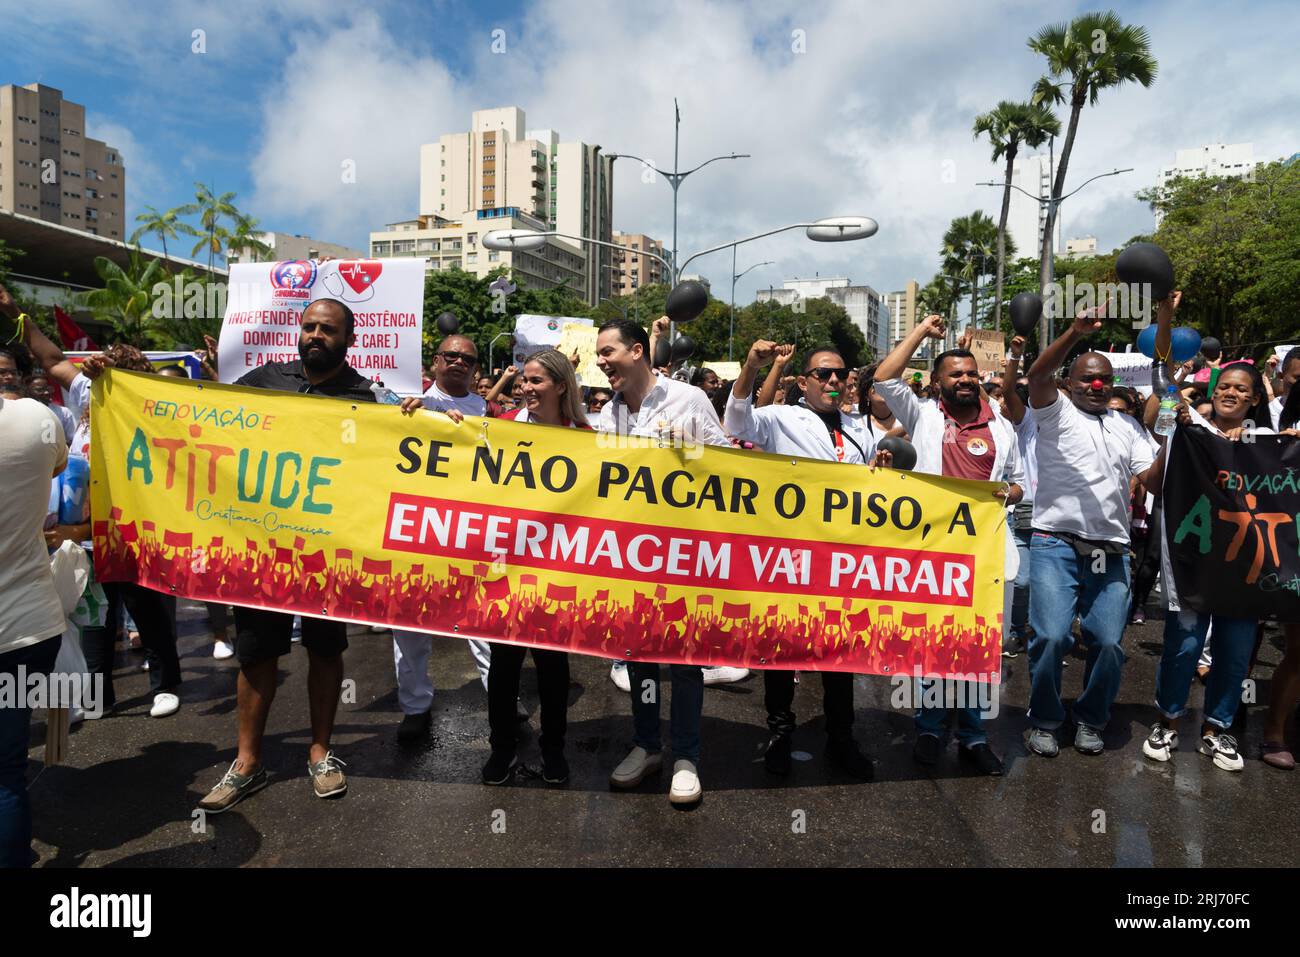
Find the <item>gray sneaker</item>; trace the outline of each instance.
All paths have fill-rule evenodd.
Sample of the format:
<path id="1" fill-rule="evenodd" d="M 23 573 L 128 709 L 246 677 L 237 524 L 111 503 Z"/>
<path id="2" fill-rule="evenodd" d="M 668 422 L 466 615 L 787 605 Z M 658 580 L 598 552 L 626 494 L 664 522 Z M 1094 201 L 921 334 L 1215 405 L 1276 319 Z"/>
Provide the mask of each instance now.
<path id="1" fill-rule="evenodd" d="M 1104 743 L 1098 730 L 1083 724 L 1078 724 L 1074 745 L 1075 749 L 1081 753 L 1090 755 L 1101 754 L 1104 750 Z"/>
<path id="2" fill-rule="evenodd" d="M 309 773 L 316 796 L 322 798 L 330 798 L 342 796 L 347 790 L 347 780 L 341 768 L 346 764 L 329 751 L 325 759 L 315 763 L 308 762 Z"/>
<path id="3" fill-rule="evenodd" d="M 229 809 L 243 799 L 263 788 L 269 783 L 265 768 L 260 768 L 251 775 L 240 774 L 235 769 L 236 761 L 232 764 L 218 784 L 199 803 L 198 807 L 205 812 L 213 814 L 221 813 Z"/>
<path id="4" fill-rule="evenodd" d="M 1051 730 L 1040 728 L 1033 728 L 1028 736 L 1027 745 L 1031 751 L 1044 757 L 1056 757 L 1060 751 L 1056 736 Z"/>

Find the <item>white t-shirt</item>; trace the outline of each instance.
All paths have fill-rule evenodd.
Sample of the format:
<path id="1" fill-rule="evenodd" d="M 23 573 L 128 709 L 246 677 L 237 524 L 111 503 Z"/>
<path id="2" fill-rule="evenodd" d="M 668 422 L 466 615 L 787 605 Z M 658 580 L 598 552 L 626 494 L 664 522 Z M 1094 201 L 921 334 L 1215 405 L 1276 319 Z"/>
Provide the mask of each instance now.
<path id="1" fill-rule="evenodd" d="M 65 439 L 68 444 L 71 444 L 77 428 L 77 421 L 70 410 L 62 405 L 56 404 L 52 404 L 47 407 L 59 418 L 64 430 Z"/>
<path id="2" fill-rule="evenodd" d="M 91 380 L 80 372 L 74 379 L 66 393 L 66 405 L 77 424 L 70 442 L 70 453 L 85 458 L 89 458 L 90 446 L 90 430 L 89 417 L 82 414 L 87 407 L 90 399 Z"/>
<path id="3" fill-rule="evenodd" d="M 49 558 L 42 532 L 49 500 L 51 477 L 67 464 L 68 450 L 60 421 L 48 407 L 32 399 L 0 400 L 0 654 L 63 634 L 65 618 L 51 575 Z"/>
<path id="4" fill-rule="evenodd" d="M 601 431 L 616 434 L 655 437 L 667 429 L 679 429 L 687 442 L 723 446 L 730 445 L 712 403 L 701 389 L 658 374 L 655 385 L 647 395 L 636 413 L 632 413 L 623 401 L 622 394 L 618 393 L 603 407 L 597 428 Z"/>
<path id="5" fill-rule="evenodd" d="M 1268 409 L 1271 418 L 1273 429 L 1280 432 L 1280 417 L 1287 398 L 1283 396 L 1276 396 L 1270 403 Z"/>
<path id="6" fill-rule="evenodd" d="M 1033 528 L 1068 533 L 1090 540 L 1127 544 L 1130 540 L 1129 516 L 1130 478 L 1147 470 L 1155 460 L 1150 447 L 1133 424 L 1124 422 L 1124 415 L 1111 409 L 1101 416 L 1083 412 L 1058 392 L 1052 404 L 1042 408 L 1030 408 L 1038 427 L 1036 454 L 1038 480 L 1034 503 Z"/>
<path id="7" fill-rule="evenodd" d="M 1033 504 L 1038 483 L 1037 450 L 1036 452 L 1038 430 L 1037 421 L 1027 408 L 1026 412 L 1019 423 L 1014 424 L 1018 448 L 1025 478 L 1022 503 Z"/>
<path id="8" fill-rule="evenodd" d="M 487 412 L 486 401 L 476 393 L 470 392 L 463 396 L 455 397 L 448 394 L 441 390 L 435 380 L 424 394 L 423 401 L 424 408 L 434 411 L 446 412 L 451 409 L 455 409 L 467 416 L 485 416 Z"/>

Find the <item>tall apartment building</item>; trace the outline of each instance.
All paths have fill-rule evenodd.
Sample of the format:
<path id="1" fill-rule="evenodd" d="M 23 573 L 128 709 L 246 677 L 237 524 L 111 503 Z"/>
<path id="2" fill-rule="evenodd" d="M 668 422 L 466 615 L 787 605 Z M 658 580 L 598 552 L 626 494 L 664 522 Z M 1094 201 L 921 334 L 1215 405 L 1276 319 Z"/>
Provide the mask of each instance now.
<path id="1" fill-rule="evenodd" d="M 1038 258 L 1041 247 L 1042 236 L 1047 216 L 1047 203 L 1043 202 L 1051 197 L 1053 168 L 1048 155 L 1017 156 L 1013 164 L 1012 184 L 1029 194 L 1028 196 L 1016 189 L 1011 189 L 1007 229 L 1015 244 L 1017 258 Z M 1062 250 L 1062 213 L 1058 209 L 1053 231 L 1052 249 L 1058 253 Z"/>
<path id="2" fill-rule="evenodd" d="M 1190 149 L 1177 150 L 1174 164 L 1161 169 L 1158 176 L 1158 187 L 1162 193 L 1172 181 L 1179 178 L 1229 177 L 1253 181 L 1257 163 L 1254 157 L 1253 143 L 1212 144 Z M 1163 217 L 1158 210 L 1155 215 L 1157 227 Z"/>
<path id="3" fill-rule="evenodd" d="M 883 299 L 890 316 L 889 333 L 889 344 L 891 348 L 904 338 L 917 324 L 917 301 L 919 293 L 919 284 L 914 280 L 908 280 L 903 290 L 884 294 Z"/>
<path id="4" fill-rule="evenodd" d="M 868 285 L 853 285 L 848 278 L 818 278 L 786 280 L 781 289 L 771 288 L 758 291 L 756 298 L 758 302 L 775 301 L 784 305 L 793 305 L 796 301 L 817 298 L 824 298 L 844 308 L 850 319 L 861 331 L 876 360 L 884 358 L 888 351 L 887 342 L 888 328 L 881 311 L 883 296 Z"/>
<path id="5" fill-rule="evenodd" d="M 24 86 L 0 86 L 0 208 L 112 239 L 125 241 L 125 170 L 116 148 L 85 136 L 85 107 L 64 99 L 59 89 L 35 83 Z"/>
<path id="6" fill-rule="evenodd" d="M 563 142 L 553 129 L 527 130 L 525 111 L 515 106 L 472 112 L 470 131 L 442 135 L 436 143 L 423 144 L 420 153 L 419 221 L 477 222 L 480 214 L 498 211 L 495 218 L 523 215 L 542 224 L 540 228 L 569 235 L 612 242 L 612 210 L 613 178 L 612 161 L 601 153 L 601 147 L 580 142 Z M 575 291 L 592 305 L 609 296 L 612 286 L 611 266 L 617 253 L 595 246 L 557 239 L 554 259 L 563 259 L 565 250 L 575 250 L 582 259 L 582 282 Z M 372 234 L 372 243 L 386 241 L 377 234 Z M 404 242 L 406 237 L 394 237 L 388 242 Z M 510 228 L 505 222 L 493 228 Z"/>
<path id="7" fill-rule="evenodd" d="M 648 252 L 665 258 L 663 243 L 643 234 L 629 234 L 614 230 L 612 240 L 626 250 L 614 253 L 612 294 L 618 296 L 631 296 L 638 287 L 667 281 L 664 266 L 660 261 L 643 254 Z"/>

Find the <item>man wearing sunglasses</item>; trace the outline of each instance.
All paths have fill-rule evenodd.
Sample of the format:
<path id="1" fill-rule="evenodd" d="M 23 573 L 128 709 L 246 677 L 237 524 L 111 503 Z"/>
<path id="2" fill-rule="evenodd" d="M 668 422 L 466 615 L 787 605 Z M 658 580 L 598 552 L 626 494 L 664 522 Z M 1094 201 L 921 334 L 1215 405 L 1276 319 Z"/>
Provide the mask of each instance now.
<path id="1" fill-rule="evenodd" d="M 429 634 L 395 628 L 393 632 L 395 664 L 399 702 L 404 715 L 397 733 L 398 741 L 413 741 L 426 735 L 430 729 L 434 690 L 428 667 L 433 640 Z M 488 410 L 486 399 L 472 391 L 478 368 L 478 351 L 472 340 L 460 335 L 450 335 L 443 339 L 436 350 L 432 368 L 434 380 L 420 401 L 425 409 L 436 412 L 455 410 L 465 416 L 487 416 Z M 491 647 L 486 641 L 468 640 L 469 647 L 486 691 Z M 402 407 L 411 406 L 412 400 Z"/>
<path id="2" fill-rule="evenodd" d="M 857 465 L 874 463 L 874 441 L 861 429 L 861 420 L 841 410 L 841 395 L 845 391 L 849 375 L 843 359 L 833 347 L 814 350 L 797 380 L 804 397 L 797 404 L 768 406 L 755 410 L 752 399 L 758 369 L 772 363 L 778 355 L 790 356 L 794 347 L 760 339 L 754 343 L 728 397 L 723 423 L 729 435 L 769 452 Z M 853 674 L 827 671 L 821 673 L 827 737 L 826 760 L 859 780 L 872 780 L 872 762 L 861 752 L 853 738 Z M 773 774 L 788 775 L 791 769 L 791 738 L 794 727 L 794 671 L 764 670 L 765 700 L 772 737 L 765 753 L 765 766 Z"/>
<path id="3" fill-rule="evenodd" d="M 947 324 L 938 315 L 929 315 L 878 365 L 873 385 L 910 436 L 917 452 L 916 472 L 1004 483 L 991 493 L 1007 507 L 1021 501 L 1024 480 L 1014 427 L 984 395 L 975 356 L 965 349 L 948 350 L 935 357 L 931 382 L 939 387 L 938 401 L 921 400 L 903 378 L 908 362 L 926 339 L 944 340 Z M 957 707 L 959 755 L 983 775 L 1001 775 L 1001 762 L 989 747 L 978 707 Z M 947 707 L 922 705 L 915 714 L 918 738 L 912 755 L 919 764 L 932 765 L 938 762 L 948 736 L 949 715 Z M 1015 580 L 1019 560 L 1012 537 L 1007 535 L 1003 581 L 1009 583 Z M 976 701 L 975 689 L 946 683 L 957 700 Z M 1010 586 L 1005 586 L 1003 622 L 1010 624 Z M 922 688 L 921 700 L 931 697 Z"/>

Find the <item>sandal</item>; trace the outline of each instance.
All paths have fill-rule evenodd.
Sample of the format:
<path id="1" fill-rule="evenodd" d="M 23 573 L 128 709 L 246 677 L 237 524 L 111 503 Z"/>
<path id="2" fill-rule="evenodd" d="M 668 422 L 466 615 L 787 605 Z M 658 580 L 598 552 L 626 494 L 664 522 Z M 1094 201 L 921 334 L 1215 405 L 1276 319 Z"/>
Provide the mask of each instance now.
<path id="1" fill-rule="evenodd" d="M 1296 763 L 1294 757 L 1284 742 L 1264 742 L 1261 746 L 1261 758 L 1263 762 L 1281 770 L 1294 770 Z"/>

